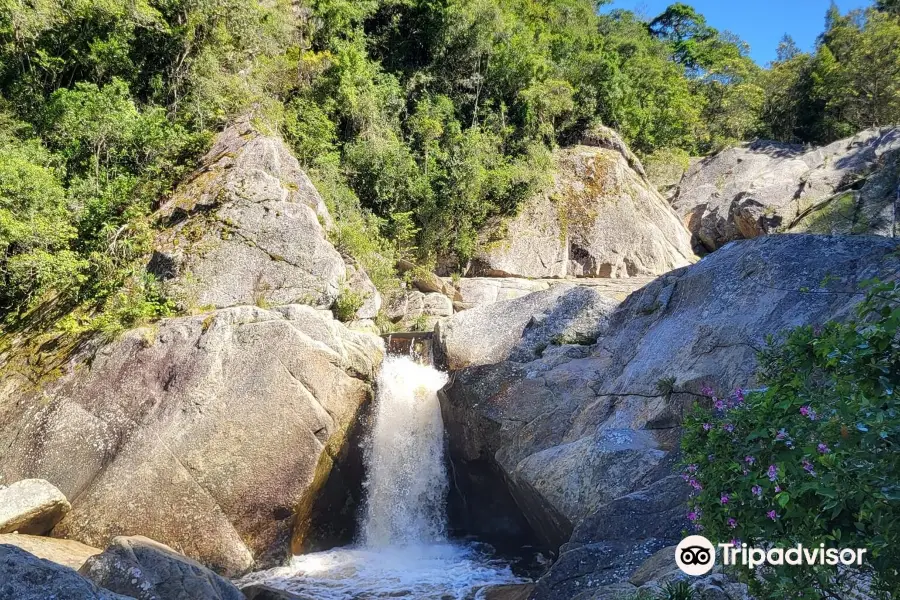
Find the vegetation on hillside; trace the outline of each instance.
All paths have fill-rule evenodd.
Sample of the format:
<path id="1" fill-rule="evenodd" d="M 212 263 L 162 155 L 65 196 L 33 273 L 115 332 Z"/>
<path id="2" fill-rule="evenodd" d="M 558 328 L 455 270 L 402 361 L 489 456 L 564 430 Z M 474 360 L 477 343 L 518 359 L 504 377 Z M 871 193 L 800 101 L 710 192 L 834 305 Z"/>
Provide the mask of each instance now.
<path id="1" fill-rule="evenodd" d="M 171 310 L 143 266 L 154 235 L 153 210 L 194 166 L 215 132 L 236 115 L 250 113 L 261 128 L 284 135 L 326 199 L 339 225 L 331 235 L 341 250 L 357 257 L 378 282 L 389 283 L 396 256 L 460 272 L 477 249 L 479 228 L 491 217 L 513 213 L 522 200 L 549 183 L 553 147 L 573 142 L 596 122 L 615 127 L 638 153 L 653 160 L 684 162 L 688 154 L 706 153 L 756 135 L 801 142 L 826 142 L 865 127 L 900 121 L 900 22 L 895 1 L 882 0 L 870 9 L 843 16 L 832 9 L 815 53 L 803 55 L 787 38 L 770 70 L 754 65 L 743 42 L 728 32 L 716 31 L 691 7 L 677 3 L 647 23 L 628 11 L 603 12 L 597 0 L 213 0 L 0 0 L 0 309 L 9 329 L 36 312 L 70 330 L 117 329 Z"/>

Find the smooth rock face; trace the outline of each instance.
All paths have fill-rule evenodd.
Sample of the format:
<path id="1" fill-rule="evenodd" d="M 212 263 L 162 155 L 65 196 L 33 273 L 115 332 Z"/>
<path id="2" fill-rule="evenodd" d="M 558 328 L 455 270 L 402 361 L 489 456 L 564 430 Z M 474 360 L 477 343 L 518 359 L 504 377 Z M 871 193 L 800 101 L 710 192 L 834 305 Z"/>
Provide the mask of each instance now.
<path id="1" fill-rule="evenodd" d="M 473 366 L 497 363 L 509 359 L 521 362 L 535 358 L 540 350 L 552 342 L 557 344 L 594 342 L 607 323 L 605 318 L 617 304 L 593 289 L 559 284 L 547 290 L 530 294 L 521 298 L 484 305 L 457 314 L 451 319 L 438 323 L 435 332 L 438 341 L 439 359 L 449 370 L 458 370 Z"/>
<path id="2" fill-rule="evenodd" d="M 52 484 L 42 479 L 25 479 L 4 487 L 0 487 L 0 534 L 18 532 L 24 534 L 43 534 L 51 530 L 65 515 L 71 507 L 64 494 Z"/>
<path id="3" fill-rule="evenodd" d="M 102 550 L 71 540 L 22 534 L 1 534 L 0 539 L 0 544 L 12 545 L 38 557 L 75 570 L 79 569 L 87 559 L 101 552 Z"/>
<path id="4" fill-rule="evenodd" d="M 552 282 L 513 278 L 506 278 L 468 277 L 459 280 L 459 299 L 453 303 L 457 311 L 467 310 L 478 306 L 522 297 L 537 291 L 548 290 Z"/>
<path id="5" fill-rule="evenodd" d="M 815 148 L 761 141 L 729 149 L 693 164 L 680 183 L 672 200 L 673 206 L 693 235 L 696 243 L 709 251 L 715 250 L 729 241 L 780 232 L 807 232 L 827 234 L 867 234 L 890 235 L 900 158 L 900 128 L 868 129 L 853 137 Z"/>
<path id="6" fill-rule="evenodd" d="M 570 276 L 616 278 L 657 275 L 691 263 L 695 259 L 690 244 L 690 235 L 667 203 L 641 173 L 635 170 L 636 159 L 630 163 L 624 143 L 577 147 L 559 150 L 555 157 L 557 165 L 554 185 L 549 192 L 526 201 L 516 216 L 501 223 L 492 223 L 485 231 L 483 242 L 486 249 L 477 255 L 469 276 L 549 278 Z"/>
<path id="7" fill-rule="evenodd" d="M 294 303 L 329 309 L 338 296 L 342 284 L 348 279 L 344 259 L 325 238 L 325 228 L 332 223 L 323 201 L 286 146 L 280 139 L 261 135 L 244 119 L 222 132 L 202 162 L 203 166 L 177 190 L 173 198 L 162 207 L 159 214 L 167 229 L 157 241 L 157 250 L 147 268 L 166 281 L 167 291 L 186 309 L 224 308 L 239 305 L 275 306 Z"/>
<path id="8" fill-rule="evenodd" d="M 89 558 L 80 570 L 81 574 L 103 588 L 141 600 L 245 600 L 244 596 L 232 583 L 199 564 L 183 556 L 166 546 L 142 537 L 116 537 L 103 553 Z"/>
<path id="9" fill-rule="evenodd" d="M 623 581 L 655 551 L 678 542 L 686 525 L 684 505 L 687 489 L 673 472 L 679 443 L 681 415 L 708 384 L 721 395 L 741 386 L 753 386 L 757 354 L 769 334 L 777 335 L 795 326 L 846 317 L 862 298 L 857 285 L 875 276 L 890 280 L 900 274 L 899 241 L 871 236 L 782 235 L 735 242 L 689 267 L 669 273 L 633 294 L 613 311 L 594 346 L 550 345 L 537 357 L 520 362 L 504 358 L 505 352 L 470 355 L 460 340 L 476 345 L 482 321 L 436 339 L 455 371 L 441 401 L 453 460 L 493 464 L 531 525 L 548 546 L 563 545 L 561 557 L 538 587 L 533 600 L 572 599 L 577 587 Z M 462 324 L 463 312 L 450 321 Z M 507 339 L 505 348 L 517 343 Z"/>
<path id="10" fill-rule="evenodd" d="M 377 336 L 352 332 L 333 319 L 330 313 L 294 304 L 269 310 L 248 306 L 220 310 L 205 315 L 167 319 L 154 326 L 127 332 L 122 338 L 99 349 L 88 365 L 76 360 L 71 371 L 40 391 L 0 395 L 0 445 L 10 449 L 0 456 L 0 473 L 7 480 L 29 477 L 46 478 L 73 499 L 71 510 L 52 533 L 102 547 L 118 535 L 146 535 L 230 576 L 243 573 L 255 565 L 270 565 L 288 556 L 292 536 L 299 545 L 308 530 L 312 505 L 362 406 L 371 396 L 371 380 L 383 353 L 383 342 Z"/>
<path id="11" fill-rule="evenodd" d="M 4 600 L 136 600 L 130 596 L 123 596 L 100 588 L 90 581 L 82 577 L 74 570 L 37 557 L 15 546 L 0 544 L 0 597 Z"/>

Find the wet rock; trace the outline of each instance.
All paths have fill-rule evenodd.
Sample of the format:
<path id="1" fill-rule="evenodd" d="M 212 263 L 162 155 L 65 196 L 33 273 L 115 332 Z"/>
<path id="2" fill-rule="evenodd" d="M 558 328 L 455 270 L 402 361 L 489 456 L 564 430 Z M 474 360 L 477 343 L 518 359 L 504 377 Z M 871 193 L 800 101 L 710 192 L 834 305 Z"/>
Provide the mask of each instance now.
<path id="1" fill-rule="evenodd" d="M 0 544 L 12 545 L 38 557 L 75 570 L 79 569 L 89 557 L 99 554 L 102 550 L 71 540 L 21 534 L 2 534 L 0 538 Z"/>
<path id="2" fill-rule="evenodd" d="M 74 570 L 37 557 L 20 548 L 10 545 L 0 544 L 0 598 L 7 600 L 48 600 L 52 599 L 69 600 L 136 600 L 130 596 L 123 596 L 101 588 L 81 576 Z"/>
<path id="3" fill-rule="evenodd" d="M 0 533 L 44 534 L 52 529 L 65 515 L 71 507 L 64 494 L 52 484 L 42 479 L 25 479 L 0 488 Z"/>
<path id="4" fill-rule="evenodd" d="M 296 594 L 261 584 L 254 584 L 243 588 L 241 590 L 247 600 L 316 600 L 305 596 Z"/>

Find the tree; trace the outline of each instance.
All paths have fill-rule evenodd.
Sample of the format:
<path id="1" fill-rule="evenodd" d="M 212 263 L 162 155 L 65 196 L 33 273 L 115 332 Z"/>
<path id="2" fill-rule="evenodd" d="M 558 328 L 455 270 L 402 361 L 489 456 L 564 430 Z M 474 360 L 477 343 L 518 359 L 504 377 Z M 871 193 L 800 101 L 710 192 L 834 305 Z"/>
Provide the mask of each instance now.
<path id="1" fill-rule="evenodd" d="M 777 56 L 776 61 L 780 63 L 792 60 L 802 53 L 793 38 L 789 34 L 784 34 L 779 43 L 777 49 Z"/>

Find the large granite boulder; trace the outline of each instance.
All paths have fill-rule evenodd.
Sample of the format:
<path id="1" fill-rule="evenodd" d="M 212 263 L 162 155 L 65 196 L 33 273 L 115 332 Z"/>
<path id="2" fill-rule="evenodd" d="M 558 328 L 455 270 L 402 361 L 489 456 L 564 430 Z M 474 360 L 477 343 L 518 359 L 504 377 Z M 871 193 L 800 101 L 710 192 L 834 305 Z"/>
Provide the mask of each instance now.
<path id="1" fill-rule="evenodd" d="M 584 141 L 592 144 L 562 149 L 555 154 L 556 171 L 551 189 L 524 202 L 516 216 L 501 222 L 493 222 L 485 230 L 482 241 L 484 248 L 473 261 L 470 275 L 541 278 L 567 277 L 609 277 L 616 278 L 657 275 L 688 264 L 694 260 L 689 234 L 669 205 L 636 167 L 641 166 L 616 135 L 607 129 L 606 133 Z"/>
<path id="2" fill-rule="evenodd" d="M 557 284 L 551 288 L 515 299 L 483 305 L 460 313 L 436 325 L 438 362 L 450 370 L 456 371 L 472 366 L 492 364 L 509 359 L 520 362 L 526 362 L 536 357 L 548 344 L 581 343 L 592 343 L 605 328 L 607 315 L 615 308 L 617 303 L 591 288 L 574 286 L 567 284 Z"/>
<path id="3" fill-rule="evenodd" d="M 157 215 L 166 228 L 156 243 L 156 249 L 148 269 L 165 281 L 166 293 L 177 299 L 182 309 L 199 310 L 253 304 L 263 307 L 288 304 L 306 304 L 320 308 L 330 308 L 345 287 L 367 296 L 357 318 L 364 319 L 375 317 L 381 302 L 366 273 L 341 256 L 324 235 L 333 222 L 322 199 L 282 140 L 258 133 L 246 118 L 224 129 L 202 161 L 202 165 L 162 207 Z"/>
<path id="4" fill-rule="evenodd" d="M 900 128 L 868 129 L 853 137 L 818 148 L 759 141 L 728 149 L 693 164 L 682 179 L 672 199 L 673 206 L 691 232 L 697 245 L 709 251 L 715 250 L 729 241 L 773 233 L 796 232 L 891 235 L 897 192 L 897 175 L 900 171 Z"/>
<path id="5" fill-rule="evenodd" d="M 383 352 L 380 337 L 349 331 L 328 312 L 297 304 L 266 310 L 253 306 L 234 307 L 196 316 L 166 319 L 150 327 L 130 331 L 90 355 L 75 358 L 62 377 L 36 390 L 23 386 L 0 395 L 0 473 L 6 481 L 36 476 L 52 482 L 72 500 L 72 509 L 54 529 L 53 534 L 101 547 L 118 535 L 147 535 L 230 576 L 284 559 L 292 543 L 301 544 L 308 530 L 312 505 L 362 408 L 371 395 L 371 382 Z"/>
<path id="6" fill-rule="evenodd" d="M 678 448 L 682 413 L 709 386 L 721 394 L 740 386 L 753 386 L 757 352 L 769 336 L 802 324 L 815 324 L 846 316 L 861 298 L 859 283 L 872 277 L 895 278 L 900 274 L 900 241 L 876 237 L 784 235 L 732 243 L 694 265 L 669 273 L 631 295 L 608 316 L 595 345 L 550 345 L 536 358 L 515 360 L 500 352 L 475 365 L 464 347 L 438 335 L 437 343 L 448 364 L 466 367 L 454 373 L 441 399 L 452 459 L 465 464 L 490 464 L 536 533 L 550 547 L 562 545 L 560 559 L 537 590 L 534 599 L 570 599 L 590 581 L 611 583 L 624 579 L 654 551 L 677 542 L 687 524 L 684 518 L 685 486 L 672 476 Z M 464 339 L 465 330 L 455 332 L 456 339 Z"/>
<path id="7" fill-rule="evenodd" d="M 41 479 L 25 479 L 4 487 L 0 487 L 0 534 L 18 532 L 24 534 L 43 534 L 51 530 L 71 508 L 70 504 L 63 493 L 49 482 Z"/>
<path id="8" fill-rule="evenodd" d="M 0 599 L 11 600 L 135 600 L 134 597 L 120 595 L 101 588 L 81 576 L 72 569 L 37 557 L 15 546 L 0 544 Z"/>
<path id="9" fill-rule="evenodd" d="M 78 572 L 103 588 L 141 600 L 245 600 L 244 596 L 235 585 L 196 562 L 181 555 L 170 548 L 147 538 L 137 537 L 116 537 L 103 553 L 90 557 Z"/>

